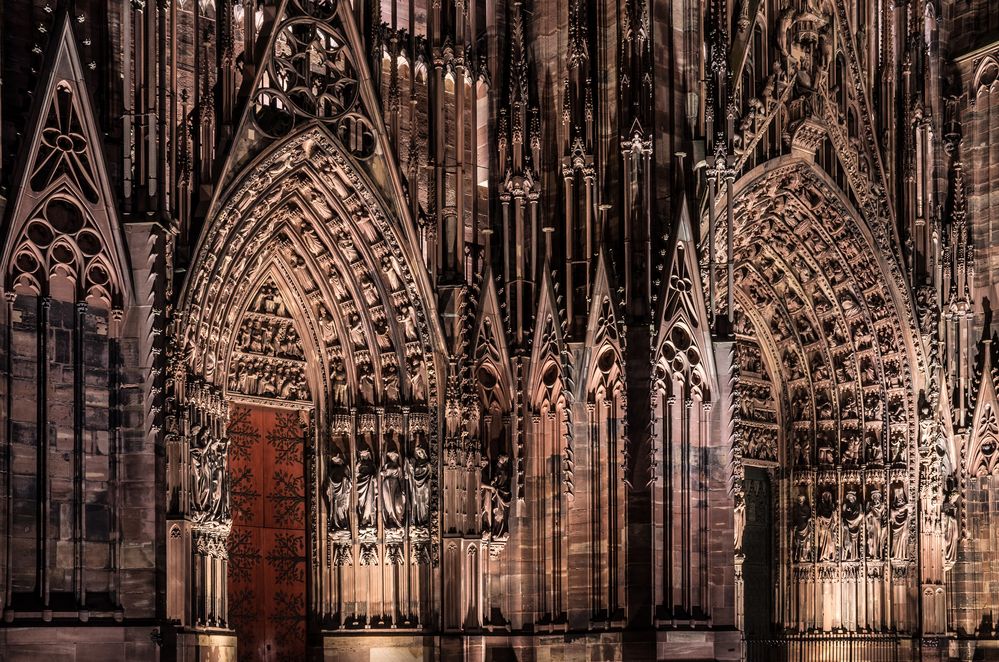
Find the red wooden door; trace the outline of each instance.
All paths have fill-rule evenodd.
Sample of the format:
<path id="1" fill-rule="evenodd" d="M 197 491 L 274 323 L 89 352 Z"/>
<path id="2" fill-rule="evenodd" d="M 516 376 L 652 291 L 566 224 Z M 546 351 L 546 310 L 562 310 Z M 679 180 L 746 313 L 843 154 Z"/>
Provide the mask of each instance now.
<path id="1" fill-rule="evenodd" d="M 239 661 L 301 660 L 305 658 L 306 552 L 305 521 L 305 482 L 303 460 L 304 436 L 298 412 L 261 407 L 239 405 L 232 408 L 229 428 L 230 444 L 229 457 L 233 527 L 228 546 L 229 559 L 228 574 L 229 620 L 238 634 Z"/>

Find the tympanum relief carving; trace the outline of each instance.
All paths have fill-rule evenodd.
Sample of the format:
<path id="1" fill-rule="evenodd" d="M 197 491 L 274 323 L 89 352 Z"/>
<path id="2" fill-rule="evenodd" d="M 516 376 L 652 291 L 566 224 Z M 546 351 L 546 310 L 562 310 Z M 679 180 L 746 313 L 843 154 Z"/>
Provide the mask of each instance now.
<path id="1" fill-rule="evenodd" d="M 236 343 L 229 365 L 229 393 L 292 401 L 311 399 L 306 378 L 305 356 L 297 330 L 279 289 L 271 280 L 263 284 L 244 315 L 242 324 L 236 336 Z"/>

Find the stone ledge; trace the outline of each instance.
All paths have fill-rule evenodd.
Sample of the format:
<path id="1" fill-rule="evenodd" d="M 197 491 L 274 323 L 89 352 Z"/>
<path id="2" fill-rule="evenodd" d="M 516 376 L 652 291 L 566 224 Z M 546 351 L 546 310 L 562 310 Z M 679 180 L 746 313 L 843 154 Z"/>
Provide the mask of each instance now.
<path id="1" fill-rule="evenodd" d="M 57 626 L 11 627 L 0 628 L 0 649 L 4 662 L 37 662 L 41 658 L 48 662 L 99 662 L 121 660 L 155 660 L 159 657 L 158 646 L 151 635 L 158 629 L 154 624 L 143 626 Z"/>

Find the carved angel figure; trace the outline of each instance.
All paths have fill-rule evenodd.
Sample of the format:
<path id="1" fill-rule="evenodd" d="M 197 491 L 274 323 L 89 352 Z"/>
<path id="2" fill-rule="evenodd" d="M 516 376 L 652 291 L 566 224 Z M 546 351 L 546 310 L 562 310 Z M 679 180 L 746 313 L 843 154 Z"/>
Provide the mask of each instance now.
<path id="1" fill-rule="evenodd" d="M 426 449 L 421 446 L 417 445 L 407 467 L 407 474 L 412 502 L 411 518 L 413 526 L 425 526 L 429 524 L 430 518 L 430 493 L 432 470 L 430 459 Z"/>
<path id="2" fill-rule="evenodd" d="M 392 446 L 387 451 L 380 471 L 383 523 L 386 528 L 401 528 L 405 525 L 406 503 L 406 495 L 403 480 L 403 469 L 401 465 L 399 452 Z"/>
<path id="3" fill-rule="evenodd" d="M 328 459 L 327 467 L 325 497 L 327 512 L 328 528 L 329 532 L 340 531 L 350 530 L 349 516 L 351 487 L 352 482 L 349 468 L 346 463 L 342 452 L 337 447 Z"/>
<path id="4" fill-rule="evenodd" d="M 360 528 L 372 528 L 376 526 L 377 512 L 377 497 L 376 468 L 370 450 L 365 448 L 358 451 L 356 470 L 357 508 Z"/>

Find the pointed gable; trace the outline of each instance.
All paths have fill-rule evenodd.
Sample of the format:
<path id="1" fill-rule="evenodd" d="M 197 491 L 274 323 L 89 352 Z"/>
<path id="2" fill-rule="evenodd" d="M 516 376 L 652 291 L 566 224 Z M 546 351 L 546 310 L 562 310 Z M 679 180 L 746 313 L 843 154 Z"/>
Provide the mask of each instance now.
<path id="1" fill-rule="evenodd" d="M 327 130 L 357 162 L 366 175 L 377 185 L 384 205 L 398 217 L 405 218 L 409 213 L 399 168 L 389 141 L 361 36 L 356 24 L 351 2 L 286 3 L 263 34 L 263 55 L 233 138 L 227 159 L 221 169 L 212 206 L 213 210 L 242 172 L 272 145 L 317 125 Z M 318 65 L 304 68 L 299 64 L 306 58 Z"/>
<path id="2" fill-rule="evenodd" d="M 674 226 L 665 272 L 667 277 L 656 342 L 656 366 L 654 376 L 658 387 L 667 388 L 666 382 L 682 373 L 688 396 L 697 393 L 704 401 L 711 400 L 709 377 L 715 374 L 708 317 L 700 281 L 696 247 L 691 229 L 688 202 L 683 196 Z"/>
<path id="3" fill-rule="evenodd" d="M 983 341 L 983 364 L 968 444 L 968 451 L 966 455 L 966 476 L 984 476 L 993 475 L 999 467 L 999 398 L 997 394 L 996 379 L 993 373 L 993 362 L 991 341 L 987 339 Z"/>
<path id="4" fill-rule="evenodd" d="M 563 491 L 568 499 L 574 499 L 574 470 L 575 464 L 572 437 L 572 412 L 573 386 L 570 355 L 566 347 L 559 302 L 551 276 L 550 264 L 546 258 L 543 264 L 529 377 L 527 381 L 528 399 L 535 414 L 547 410 L 550 414 L 561 411 L 562 439 L 557 442 L 561 450 Z"/>
<path id="5" fill-rule="evenodd" d="M 605 251 L 601 245 L 597 258 L 592 289 L 590 310 L 586 331 L 585 342 L 589 355 L 590 368 L 587 372 L 588 376 L 585 388 L 585 395 L 589 398 L 594 397 L 598 387 L 611 388 L 614 381 L 623 376 L 623 350 L 624 336 L 619 324 L 619 318 L 615 309 Z"/>
<path id="6" fill-rule="evenodd" d="M 559 395 L 555 392 L 566 382 L 566 365 L 567 355 L 560 311 L 559 301 L 551 275 L 550 265 L 546 257 L 542 270 L 538 293 L 538 303 L 532 347 L 530 375 L 527 381 L 530 400 L 534 406 L 538 406 L 547 398 Z"/>
<path id="7" fill-rule="evenodd" d="M 503 411 L 508 411 L 512 405 L 510 398 L 513 382 L 498 295 L 490 266 L 487 264 L 483 274 L 483 283 L 480 299 L 473 326 L 473 347 L 472 354 L 474 363 L 475 377 L 488 401 L 497 403 Z"/>
<path id="8" fill-rule="evenodd" d="M 20 157 L 22 178 L 17 187 L 6 225 L 8 238 L 3 255 L 4 287 L 46 295 L 49 276 L 57 272 L 76 285 L 77 297 L 120 309 L 131 295 L 128 261 L 103 154 L 101 134 L 95 118 L 69 17 L 64 15 L 51 46 L 47 79 L 41 80 L 27 133 L 29 138 Z"/>

